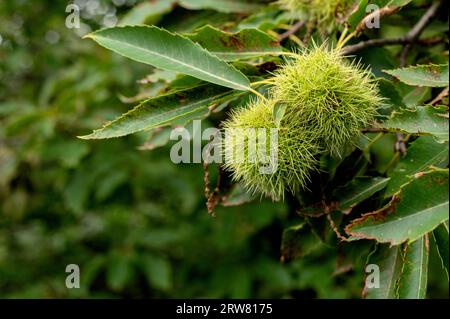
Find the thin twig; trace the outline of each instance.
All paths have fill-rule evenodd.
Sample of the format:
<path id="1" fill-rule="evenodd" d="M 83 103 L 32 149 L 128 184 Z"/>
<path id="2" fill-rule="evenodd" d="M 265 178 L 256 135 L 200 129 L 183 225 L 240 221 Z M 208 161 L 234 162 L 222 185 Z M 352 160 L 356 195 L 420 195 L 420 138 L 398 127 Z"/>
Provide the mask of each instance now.
<path id="1" fill-rule="evenodd" d="M 396 45 L 408 43 L 407 39 L 403 37 L 402 37 L 397 38 L 375 39 L 360 42 L 356 44 L 347 46 L 342 49 L 342 55 L 348 55 L 366 48 L 377 46 Z"/>
<path id="2" fill-rule="evenodd" d="M 402 7 L 392 7 L 387 6 L 374 11 L 365 17 L 357 26 L 355 31 L 358 35 L 360 33 L 365 29 L 366 29 L 368 22 L 372 20 L 377 17 L 382 18 L 382 17 L 392 15 L 398 12 L 401 8 Z"/>
<path id="3" fill-rule="evenodd" d="M 445 41 L 443 37 L 437 36 L 432 37 L 423 39 L 420 39 L 416 42 L 419 44 L 423 46 L 432 46 L 441 43 Z"/>
<path id="4" fill-rule="evenodd" d="M 447 97 L 449 94 L 449 87 L 446 87 L 437 97 L 430 102 L 431 105 L 435 105 L 443 100 L 443 98 Z"/>
<path id="5" fill-rule="evenodd" d="M 365 128 L 361 130 L 364 133 L 372 133 L 370 132 L 376 133 L 385 132 L 389 132 L 389 130 L 385 128 L 380 128 L 375 127 L 371 128 Z"/>
<path id="6" fill-rule="evenodd" d="M 334 221 L 330 215 L 331 214 L 327 214 L 326 216 L 328 221 L 329 221 L 330 226 L 338 238 L 339 240 L 343 241 L 347 241 L 348 239 L 341 234 L 338 229 Z"/>
<path id="7" fill-rule="evenodd" d="M 279 35 L 278 39 L 280 42 L 288 38 L 292 35 L 296 33 L 298 31 L 304 26 L 306 22 L 304 21 L 299 21 L 293 25 L 290 29 L 280 35 Z"/>
<path id="8" fill-rule="evenodd" d="M 210 187 L 209 170 L 209 166 L 211 153 L 210 153 L 214 146 L 211 142 L 210 144 L 208 144 L 206 149 L 205 156 L 203 164 L 204 172 L 204 181 L 205 187 L 204 192 L 206 199 L 206 206 L 209 214 L 213 217 L 215 217 L 214 208 L 219 204 L 221 199 L 219 196 L 222 180 L 223 171 L 221 166 L 219 166 L 218 173 L 218 177 L 215 188 L 212 192 Z M 214 137 L 210 138 L 213 139 Z"/>
<path id="9" fill-rule="evenodd" d="M 420 35 L 431 20 L 437 13 L 437 12 L 443 1 L 441 0 L 433 3 L 430 7 L 415 26 L 410 30 L 406 36 L 408 38 L 412 40 L 412 42 L 419 38 Z"/>
<path id="10" fill-rule="evenodd" d="M 206 161 L 205 160 L 203 164 L 204 172 L 204 186 L 205 184 L 204 192 L 205 198 L 208 200 L 210 198 L 211 194 L 210 188 L 209 173 L 209 163 Z"/>
<path id="11" fill-rule="evenodd" d="M 409 43 L 405 45 L 400 56 L 400 67 L 402 67 L 402 68 L 406 66 L 407 60 L 408 55 L 412 47 L 412 43 Z"/>
<path id="12" fill-rule="evenodd" d="M 402 44 L 407 44 L 414 43 L 418 39 L 420 35 L 431 20 L 437 13 L 439 8 L 442 3 L 442 0 L 434 2 L 422 17 L 407 34 L 401 37 L 396 38 L 378 39 L 372 39 L 367 41 L 363 41 L 356 44 L 347 46 L 342 49 L 342 54 L 347 55 L 363 49 L 375 46 L 397 45 Z"/>

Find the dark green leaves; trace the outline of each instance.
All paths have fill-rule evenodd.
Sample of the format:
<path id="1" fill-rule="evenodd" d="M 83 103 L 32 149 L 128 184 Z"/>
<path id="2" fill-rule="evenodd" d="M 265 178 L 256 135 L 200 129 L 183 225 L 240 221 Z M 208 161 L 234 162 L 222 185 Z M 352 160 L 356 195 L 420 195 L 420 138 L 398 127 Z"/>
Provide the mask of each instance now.
<path id="1" fill-rule="evenodd" d="M 365 215 L 359 219 L 355 220 L 346 227 L 346 231 L 351 237 L 351 239 L 375 239 L 379 242 L 388 242 L 394 245 L 407 241 L 412 242 L 436 228 L 440 224 L 449 218 L 448 212 L 449 208 L 449 195 L 448 171 L 444 170 L 435 170 L 425 173 L 417 174 L 411 182 L 403 186 L 400 193 L 393 198 L 390 203 L 380 210 Z"/>
<path id="2" fill-rule="evenodd" d="M 401 245 L 391 246 L 384 244 L 378 244 L 374 252 L 370 254 L 369 265 L 375 265 L 379 271 L 379 276 L 374 277 L 379 287 L 368 286 L 366 280 L 366 285 L 363 294 L 366 298 L 373 299 L 421 299 L 425 298 L 427 285 L 428 259 L 429 254 L 428 247 L 428 237 L 427 234 L 410 244 L 405 243 Z"/>
<path id="3" fill-rule="evenodd" d="M 429 250 L 428 236 L 426 235 L 421 237 L 410 245 L 405 245 L 402 258 L 402 269 L 397 285 L 397 297 L 401 299 L 424 299 L 426 295 L 427 282 L 428 260 Z"/>
<path id="4" fill-rule="evenodd" d="M 128 58 L 163 69 L 183 73 L 212 83 L 239 90 L 251 90 L 249 80 L 240 72 L 190 40 L 179 35 L 171 33 L 153 26 L 149 27 L 145 26 L 126 26 L 100 30 L 87 35 L 101 45 Z"/>
<path id="5" fill-rule="evenodd" d="M 438 226 L 433 232 L 433 236 L 438 250 L 438 253 L 440 257 L 442 262 L 442 266 L 446 272 L 447 274 L 447 278 L 448 280 L 449 270 L 449 228 L 448 221 L 447 221 Z"/>
<path id="6" fill-rule="evenodd" d="M 385 99 L 385 104 L 389 107 L 388 111 L 392 112 L 392 111 L 401 109 L 406 107 L 405 104 L 396 87 L 392 82 L 383 78 L 381 78 L 377 80 L 377 82 L 380 93 L 386 100 Z M 379 111 L 383 111 L 382 109 Z"/>
<path id="7" fill-rule="evenodd" d="M 376 177 L 360 176 L 361 177 L 356 177 L 346 184 L 335 188 L 332 192 L 331 197 L 333 199 L 327 202 L 323 201 L 318 202 L 310 206 L 302 208 L 300 211 L 304 216 L 320 216 L 328 212 L 339 211 L 345 214 L 349 214 L 352 210 L 355 207 L 371 197 L 378 192 L 384 189 L 391 178 Z"/>
<path id="8" fill-rule="evenodd" d="M 349 182 L 345 187 L 338 188 L 334 191 L 333 195 L 339 202 L 339 209 L 344 211 L 350 209 L 359 203 L 386 187 L 390 179 L 389 178 L 373 177 L 358 177 Z"/>
<path id="9" fill-rule="evenodd" d="M 447 143 L 438 143 L 430 136 L 421 136 L 409 146 L 406 156 L 399 161 L 392 172 L 388 175 L 391 177 L 386 189 L 385 196 L 388 197 L 399 191 L 401 186 L 411 180 L 415 174 L 429 170 L 431 166 L 435 166 L 443 168 L 448 165 L 448 155 L 449 149 Z"/>
<path id="10" fill-rule="evenodd" d="M 396 283 L 400 275 L 402 268 L 402 253 L 400 245 L 391 247 L 388 245 L 378 244 L 374 252 L 370 254 L 369 263 L 378 266 L 379 272 L 379 283 L 378 288 L 374 287 L 373 288 L 367 287 L 367 282 L 363 293 L 364 296 L 369 299 L 392 299 L 396 298 Z"/>
<path id="11" fill-rule="evenodd" d="M 389 70 L 385 70 L 384 72 L 391 75 L 395 77 L 401 81 L 409 85 L 415 86 L 436 87 L 445 87 L 449 85 L 449 68 L 448 64 L 446 65 L 422 65 L 399 69 Z"/>
<path id="12" fill-rule="evenodd" d="M 230 61 L 253 58 L 268 55 L 278 55 L 284 51 L 277 40 L 263 32 L 256 29 L 245 29 L 235 33 L 228 33 L 209 26 L 205 26 L 196 33 L 187 35 L 191 40 L 199 44 L 213 54 L 225 61 Z"/>
<path id="13" fill-rule="evenodd" d="M 319 247 L 323 244 L 319 238 L 311 231 L 311 227 L 305 222 L 298 225 L 292 226 L 284 230 L 282 238 L 281 253 L 281 261 L 286 262 L 290 261 L 293 259 L 302 257 L 307 255 Z"/>
<path id="14" fill-rule="evenodd" d="M 203 85 L 197 88 L 177 91 L 169 94 L 156 97 L 143 102 L 128 112 L 124 114 L 115 120 L 106 124 L 103 128 L 95 131 L 91 134 L 86 136 L 82 136 L 83 139 L 100 139 L 124 136 L 130 134 L 144 130 L 147 130 L 161 126 L 168 125 L 183 118 L 187 118 L 196 113 L 207 109 L 211 104 L 221 102 L 231 91 L 223 87 Z"/>

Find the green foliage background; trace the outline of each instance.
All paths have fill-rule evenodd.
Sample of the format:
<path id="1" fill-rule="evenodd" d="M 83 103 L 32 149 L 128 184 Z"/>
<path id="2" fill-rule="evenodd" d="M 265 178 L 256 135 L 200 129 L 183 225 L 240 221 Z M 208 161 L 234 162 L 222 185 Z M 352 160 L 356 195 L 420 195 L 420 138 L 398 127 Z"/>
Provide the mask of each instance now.
<path id="1" fill-rule="evenodd" d="M 124 138 L 105 141 L 88 141 L 75 138 L 115 118 L 137 103 L 129 96 L 154 94 L 158 85 L 137 87 L 136 80 L 148 75 L 153 70 L 106 50 L 91 41 L 83 40 L 72 30 L 64 28 L 66 1 L 1 1 L 0 6 L 0 163 L 0 297 L 15 298 L 120 297 L 147 298 L 172 297 L 293 298 L 360 298 L 364 284 L 364 266 L 373 242 L 360 241 L 344 246 L 318 220 L 299 228 L 314 228 L 316 235 L 309 232 L 300 238 L 302 257 L 281 264 L 283 230 L 295 224 L 294 241 L 299 232 L 295 200 L 279 203 L 263 200 L 235 207 L 217 207 L 215 219 L 207 213 L 204 196 L 203 169 L 201 165 L 174 165 L 169 160 L 170 144 L 149 152 L 136 149 L 149 139 L 149 133 L 140 133 Z M 191 32 L 204 24 L 219 25 L 242 20 L 243 15 L 205 10 L 191 11 L 178 7 L 171 12 L 149 20 L 170 30 Z M 435 247 L 430 255 L 428 298 L 448 297 L 448 282 L 441 279 L 444 274 Z M 381 47 L 360 53 L 365 63 L 370 64 L 376 76 L 383 70 L 398 67 L 394 52 Z M 393 157 L 394 134 L 387 134 L 371 148 L 374 161 L 372 169 L 383 174 Z M 77 263 L 81 269 L 81 290 L 65 288 L 65 266 Z M 424 53 L 420 47 L 411 53 L 412 59 L 442 62 L 441 48 L 434 47 Z M 257 14 L 245 23 L 262 25 L 279 22 L 268 15 Z M 432 95 L 431 89 L 426 88 L 412 94 L 413 104 L 428 101 Z M 101 27 L 101 16 L 82 19 L 94 30 Z M 392 34 L 401 33 L 403 27 L 393 19 L 392 26 L 381 31 Z M 118 17 L 124 16 L 132 6 L 116 7 Z M 441 22 L 427 32 L 440 34 L 443 28 Z M 212 126 L 221 117 L 209 119 Z M 420 16 L 412 9 L 407 15 Z M 103 1 L 107 6 L 113 7 L 110 1 Z M 400 88 L 409 94 L 407 86 Z"/>

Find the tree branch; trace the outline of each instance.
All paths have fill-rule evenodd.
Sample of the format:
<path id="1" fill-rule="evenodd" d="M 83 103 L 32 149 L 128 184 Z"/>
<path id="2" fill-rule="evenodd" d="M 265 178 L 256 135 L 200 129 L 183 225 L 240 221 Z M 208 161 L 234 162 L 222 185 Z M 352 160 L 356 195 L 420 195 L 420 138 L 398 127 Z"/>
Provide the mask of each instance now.
<path id="1" fill-rule="evenodd" d="M 430 7 L 422 17 L 407 34 L 402 37 L 395 38 L 379 39 L 372 39 L 367 41 L 363 41 L 356 44 L 347 46 L 342 49 L 342 54 L 347 55 L 369 47 L 380 46 L 406 44 L 410 44 L 417 41 L 420 35 L 431 20 L 437 13 L 439 8 L 442 3 L 442 0 L 433 3 Z"/>
<path id="2" fill-rule="evenodd" d="M 289 30 L 281 34 L 278 39 L 280 42 L 284 40 L 290 36 L 294 34 L 305 25 L 305 21 L 299 21 L 293 25 Z"/>
<path id="3" fill-rule="evenodd" d="M 432 100 L 429 104 L 434 105 L 443 100 L 443 98 L 447 97 L 449 94 L 449 87 L 446 87 L 436 98 Z"/>

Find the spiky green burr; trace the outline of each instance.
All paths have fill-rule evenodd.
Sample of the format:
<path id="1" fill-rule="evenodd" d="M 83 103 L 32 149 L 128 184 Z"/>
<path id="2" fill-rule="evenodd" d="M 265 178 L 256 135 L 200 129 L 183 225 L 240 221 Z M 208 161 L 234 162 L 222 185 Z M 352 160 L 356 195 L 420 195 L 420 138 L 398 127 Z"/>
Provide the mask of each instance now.
<path id="1" fill-rule="evenodd" d="M 336 24 L 336 21 L 340 20 L 348 14 L 354 1 L 352 0 L 278 0 L 279 4 L 285 9 L 289 11 L 302 20 L 314 21 L 318 25 L 319 29 L 326 30 L 330 30 L 334 28 Z"/>
<path id="2" fill-rule="evenodd" d="M 249 190 L 270 196 L 275 199 L 283 198 L 286 190 L 294 194 L 307 187 L 312 173 L 318 168 L 320 154 L 328 153 L 339 158 L 348 143 L 356 142 L 361 133 L 361 129 L 370 125 L 383 101 L 379 94 L 377 86 L 369 71 L 357 63 L 348 62 L 338 51 L 316 46 L 296 56 L 279 70 L 271 81 L 273 85 L 267 100 L 252 100 L 247 107 L 232 112 L 230 119 L 224 122 L 224 128 L 230 130 L 232 138 L 226 139 L 223 145 L 225 153 L 236 153 L 249 154 L 248 141 L 249 135 L 245 129 L 257 128 L 278 129 L 278 145 L 277 170 L 272 174 L 261 174 L 260 168 L 268 164 L 257 161 L 249 161 L 247 156 L 243 161 L 225 161 L 225 168 L 232 172 L 234 180 L 242 181 Z M 274 123 L 274 105 L 286 105 L 284 114 L 279 124 Z M 235 140 L 235 136 L 242 139 Z"/>
<path id="3" fill-rule="evenodd" d="M 232 112 L 230 119 L 224 122 L 224 129 L 231 133 L 230 138 L 225 139 L 224 148 L 225 152 L 235 152 L 242 149 L 244 153 L 244 160 L 240 162 L 231 160 L 225 161 L 225 168 L 232 172 L 233 180 L 242 181 L 248 190 L 266 195 L 276 199 L 284 198 L 285 190 L 295 193 L 306 186 L 309 181 L 311 172 L 317 169 L 318 165 L 317 155 L 321 152 L 319 146 L 312 142 L 313 138 L 303 129 L 299 130 L 296 121 L 289 121 L 282 119 L 278 128 L 273 119 L 274 100 L 252 100 L 247 107 Z M 267 163 L 258 160 L 254 161 L 249 160 L 248 134 L 245 129 L 262 128 L 267 130 L 267 154 L 271 153 L 269 148 L 274 146 L 269 144 L 269 129 L 278 129 L 278 152 L 276 170 L 271 174 L 261 174 L 261 167 L 267 167 Z M 239 135 L 244 135 L 244 139 L 234 139 Z"/>
<path id="4" fill-rule="evenodd" d="M 274 99 L 288 105 L 284 119 L 288 122 L 295 122 L 311 135 L 322 148 L 335 156 L 340 156 L 342 150 L 346 143 L 356 141 L 360 134 L 361 129 L 369 125 L 373 120 L 378 108 L 384 102 L 379 94 L 377 86 L 368 70 L 363 68 L 360 64 L 349 62 L 341 56 L 338 50 L 328 50 L 323 46 L 313 48 L 295 58 L 292 62 L 288 63 L 277 72 L 272 93 Z"/>

